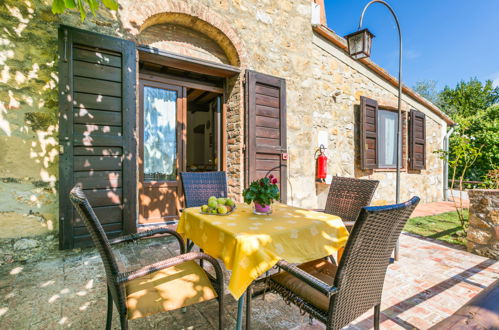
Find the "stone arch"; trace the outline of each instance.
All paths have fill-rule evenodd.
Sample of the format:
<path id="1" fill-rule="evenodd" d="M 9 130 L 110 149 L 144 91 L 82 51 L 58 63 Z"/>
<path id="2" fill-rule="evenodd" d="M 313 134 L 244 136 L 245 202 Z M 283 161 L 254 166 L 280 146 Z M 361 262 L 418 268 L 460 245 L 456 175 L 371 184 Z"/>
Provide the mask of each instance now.
<path id="1" fill-rule="evenodd" d="M 161 25 L 167 29 L 176 26 L 181 28 L 186 28 L 203 35 L 215 42 L 220 49 L 224 51 L 228 64 L 236 66 L 243 66 L 246 57 L 242 43 L 235 32 L 228 23 L 216 13 L 198 2 L 192 3 L 173 1 L 154 0 L 145 2 L 131 2 L 128 8 L 124 8 L 120 11 L 126 30 L 133 35 L 140 41 L 141 39 L 141 33 L 157 25 Z M 125 16 L 134 14 L 128 18 Z"/>

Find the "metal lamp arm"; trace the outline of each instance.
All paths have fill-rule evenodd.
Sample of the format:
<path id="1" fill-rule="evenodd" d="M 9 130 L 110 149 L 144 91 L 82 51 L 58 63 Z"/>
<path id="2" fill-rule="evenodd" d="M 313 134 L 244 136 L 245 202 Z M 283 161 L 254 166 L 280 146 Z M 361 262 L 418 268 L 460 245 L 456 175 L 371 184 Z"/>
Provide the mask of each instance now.
<path id="1" fill-rule="evenodd" d="M 362 12 L 359 22 L 359 31 L 362 27 L 363 19 L 366 11 L 368 7 L 375 3 L 379 3 L 385 6 L 390 12 L 394 18 L 397 26 L 399 39 L 399 70 L 398 79 L 399 83 L 398 90 L 398 113 L 397 136 L 397 140 L 396 144 L 397 152 L 396 158 L 397 170 L 396 177 L 397 175 L 396 186 L 396 203 L 400 203 L 400 171 L 402 158 L 401 151 L 402 139 L 401 135 L 402 119 L 401 107 L 402 85 L 402 37 L 400 25 L 397 17 L 394 11 L 390 5 L 386 2 L 382 0 L 373 0 L 367 3 Z"/>

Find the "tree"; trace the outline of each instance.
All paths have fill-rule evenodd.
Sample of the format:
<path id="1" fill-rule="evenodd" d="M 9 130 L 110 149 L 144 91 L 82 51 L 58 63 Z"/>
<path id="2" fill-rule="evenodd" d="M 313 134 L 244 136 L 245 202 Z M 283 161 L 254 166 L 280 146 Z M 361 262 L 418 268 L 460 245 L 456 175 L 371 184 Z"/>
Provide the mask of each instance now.
<path id="1" fill-rule="evenodd" d="M 469 117 L 475 115 L 478 111 L 486 109 L 498 102 L 499 102 L 499 87 L 494 88 L 491 80 L 487 80 L 484 84 L 475 78 L 471 78 L 468 82 L 462 81 L 457 84 L 455 88 L 451 88 L 447 86 L 440 92 L 439 97 L 440 102 L 439 105 L 441 109 L 449 115 L 453 119 Z"/>
<path id="2" fill-rule="evenodd" d="M 441 159 L 448 159 L 448 163 L 451 170 L 449 174 L 450 182 L 450 190 L 457 188 L 459 189 L 459 204 L 454 195 L 452 199 L 462 228 L 466 233 L 467 227 L 467 220 L 464 215 L 464 211 L 462 195 L 463 189 L 464 188 L 463 184 L 467 171 L 472 168 L 477 159 L 481 156 L 481 151 L 484 147 L 483 145 L 477 146 L 473 145 L 473 138 L 463 133 L 463 131 L 458 128 L 454 136 L 454 145 L 450 151 L 441 150 L 435 151 L 440 155 Z"/>
<path id="3" fill-rule="evenodd" d="M 434 80 L 425 80 L 423 81 L 418 81 L 413 87 L 414 90 L 419 94 L 434 104 L 438 106 L 440 101 L 439 94 L 439 93 L 436 88 L 437 82 Z"/>
<path id="4" fill-rule="evenodd" d="M 455 119 L 458 125 L 458 129 L 457 134 L 452 135 L 450 139 L 450 156 L 452 160 L 456 158 L 455 151 L 460 142 L 460 135 L 468 136 L 470 145 L 476 148 L 483 146 L 479 155 L 473 167 L 471 167 L 466 175 L 466 180 L 475 181 L 483 181 L 489 171 L 499 168 L 499 104 L 488 107 L 486 110 L 479 110 L 473 115 L 466 117 L 457 115 Z M 457 173 L 461 174 L 463 169 L 461 166 L 458 166 Z"/>
<path id="5" fill-rule="evenodd" d="M 118 10 L 118 4 L 117 0 L 53 0 L 52 7 L 52 12 L 55 14 L 60 14 L 69 9 L 75 9 L 79 10 L 81 19 L 83 21 L 85 20 L 87 12 L 87 6 L 94 16 L 95 16 L 101 2 L 107 8 L 111 10 Z"/>

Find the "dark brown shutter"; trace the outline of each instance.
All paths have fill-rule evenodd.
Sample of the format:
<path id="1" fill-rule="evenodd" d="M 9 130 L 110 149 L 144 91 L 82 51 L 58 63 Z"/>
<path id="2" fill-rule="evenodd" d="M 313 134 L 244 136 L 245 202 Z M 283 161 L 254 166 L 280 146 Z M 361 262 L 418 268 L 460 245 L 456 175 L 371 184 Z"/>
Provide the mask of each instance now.
<path id="1" fill-rule="evenodd" d="M 360 147 L 361 169 L 374 169 L 378 167 L 377 144 L 377 117 L 378 105 L 377 101 L 361 96 L 360 101 Z"/>
<path id="2" fill-rule="evenodd" d="M 409 161 L 410 169 L 417 170 L 425 169 L 426 157 L 426 150 L 425 146 L 426 135 L 425 114 L 419 111 L 415 110 L 410 110 L 409 135 Z"/>
<path id="3" fill-rule="evenodd" d="M 280 181 L 281 202 L 286 202 L 287 194 L 287 153 L 286 130 L 286 85 L 284 79 L 248 70 L 246 74 L 246 163 L 246 185 L 259 178 L 273 174 Z"/>
<path id="4" fill-rule="evenodd" d="M 402 112 L 402 159 L 401 168 L 405 169 L 406 167 L 407 169 L 407 156 L 408 158 L 407 151 L 407 142 L 408 138 L 407 133 L 407 112 Z"/>
<path id="5" fill-rule="evenodd" d="M 75 183 L 81 183 L 88 198 L 109 237 L 135 232 L 136 210 L 136 142 L 134 136 L 135 130 L 136 56 L 135 43 L 64 26 L 59 28 L 60 130 L 60 141 L 61 147 L 59 180 L 60 218 L 60 248 L 69 248 L 90 245 L 91 241 L 84 224 L 74 210 L 68 198 L 68 193 Z"/>

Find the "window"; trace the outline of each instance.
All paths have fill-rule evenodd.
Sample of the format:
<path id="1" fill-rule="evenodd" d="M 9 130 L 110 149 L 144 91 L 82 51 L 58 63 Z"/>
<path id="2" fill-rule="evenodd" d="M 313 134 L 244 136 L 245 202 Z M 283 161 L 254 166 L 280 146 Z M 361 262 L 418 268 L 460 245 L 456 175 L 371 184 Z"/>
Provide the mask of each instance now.
<path id="1" fill-rule="evenodd" d="M 177 92 L 175 91 L 145 86 L 144 89 L 144 134 L 143 139 L 144 157 L 144 179 L 147 181 L 172 181 L 176 179 L 176 156 L 177 152 L 176 147 L 176 112 Z"/>
<path id="2" fill-rule="evenodd" d="M 396 143 L 397 127 L 398 113 L 393 111 L 379 109 L 377 113 L 377 150 L 378 168 L 396 168 L 396 153 L 397 147 Z"/>
<path id="3" fill-rule="evenodd" d="M 361 96 L 360 113 L 360 166 L 362 170 L 373 169 L 396 169 L 396 143 L 398 112 L 393 110 L 379 109 L 377 101 Z M 402 125 L 401 168 L 405 169 L 418 170 L 425 169 L 426 156 L 425 158 L 426 123 L 425 116 L 421 111 L 411 110 L 410 113 L 402 112 Z M 408 153 L 406 147 L 409 146 Z M 409 122 L 407 119 L 409 114 Z"/>

